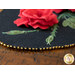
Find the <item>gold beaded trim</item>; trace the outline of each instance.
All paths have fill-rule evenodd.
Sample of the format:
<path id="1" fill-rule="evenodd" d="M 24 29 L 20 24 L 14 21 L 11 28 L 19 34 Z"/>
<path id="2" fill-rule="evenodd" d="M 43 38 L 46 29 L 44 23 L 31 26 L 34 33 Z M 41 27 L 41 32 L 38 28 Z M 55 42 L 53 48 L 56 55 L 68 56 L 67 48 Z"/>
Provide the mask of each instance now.
<path id="1" fill-rule="evenodd" d="M 75 45 L 75 44 L 66 45 L 62 46 L 56 46 L 43 48 L 29 48 L 17 46 L 16 48 L 16 46 L 8 45 L 0 41 L 0 45 L 1 45 L 5 47 L 17 49 L 26 50 L 40 50 L 41 51 L 46 50 L 50 50 L 54 49 L 52 50 L 57 49 L 61 49 L 65 48 L 74 47 Z"/>

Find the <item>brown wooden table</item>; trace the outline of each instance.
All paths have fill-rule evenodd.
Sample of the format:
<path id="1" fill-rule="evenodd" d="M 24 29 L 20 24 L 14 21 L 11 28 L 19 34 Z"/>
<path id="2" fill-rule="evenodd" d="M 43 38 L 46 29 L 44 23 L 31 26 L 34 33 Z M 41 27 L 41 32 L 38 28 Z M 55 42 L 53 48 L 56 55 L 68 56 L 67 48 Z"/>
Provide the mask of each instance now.
<path id="1" fill-rule="evenodd" d="M 0 47 L 0 65 L 65 65 L 65 64 L 63 60 L 64 55 L 68 53 L 70 53 L 74 55 L 75 57 L 75 47 L 63 49 L 52 50 L 48 51 L 42 51 L 38 52 L 32 51 L 34 52 L 29 51 L 25 51 L 21 50 L 12 49 L 1 46 Z M 72 64 L 75 65 L 75 62 Z"/>

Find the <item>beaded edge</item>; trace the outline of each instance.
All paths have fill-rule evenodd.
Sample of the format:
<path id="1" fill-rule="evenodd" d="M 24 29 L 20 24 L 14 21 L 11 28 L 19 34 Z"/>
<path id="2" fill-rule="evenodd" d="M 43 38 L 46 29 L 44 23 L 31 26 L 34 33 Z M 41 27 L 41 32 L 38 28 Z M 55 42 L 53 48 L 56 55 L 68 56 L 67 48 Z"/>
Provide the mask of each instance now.
<path id="1" fill-rule="evenodd" d="M 0 45 L 4 46 L 4 47 L 16 49 L 27 50 L 33 50 L 31 51 L 37 50 L 35 51 L 40 50 L 41 51 L 45 50 L 49 50 L 60 49 L 66 48 L 73 47 L 75 46 L 75 44 L 71 44 L 62 46 L 57 46 L 49 47 L 37 48 L 33 48 L 27 47 L 29 48 L 26 47 L 14 46 L 7 44 L 4 43 L 0 41 Z"/>

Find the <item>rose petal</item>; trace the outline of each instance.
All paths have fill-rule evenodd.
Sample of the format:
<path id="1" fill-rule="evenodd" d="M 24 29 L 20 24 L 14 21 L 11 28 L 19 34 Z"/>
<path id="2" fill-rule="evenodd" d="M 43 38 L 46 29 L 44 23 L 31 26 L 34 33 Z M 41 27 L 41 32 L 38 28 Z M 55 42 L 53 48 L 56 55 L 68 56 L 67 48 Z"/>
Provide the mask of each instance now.
<path id="1" fill-rule="evenodd" d="M 71 10 L 73 12 L 75 12 L 75 9 L 68 9 Z"/>
<path id="2" fill-rule="evenodd" d="M 49 25 L 44 26 L 39 24 L 34 24 L 36 25 L 29 25 L 32 26 L 35 30 L 37 28 L 44 29 L 48 29 L 49 27 Z"/>
<path id="3" fill-rule="evenodd" d="M 53 11 L 57 13 L 59 13 L 63 11 L 65 9 L 54 9 Z"/>
<path id="4" fill-rule="evenodd" d="M 23 11 L 24 13 L 25 9 L 20 9 L 20 12 L 18 16 L 20 17 L 24 17 L 22 14 Z"/>
<path id="5" fill-rule="evenodd" d="M 21 25 L 25 24 L 26 27 L 28 27 L 27 22 L 28 24 L 28 20 L 23 18 L 20 18 L 16 20 L 15 19 L 14 24 L 17 24 L 17 26 L 21 26 Z"/>

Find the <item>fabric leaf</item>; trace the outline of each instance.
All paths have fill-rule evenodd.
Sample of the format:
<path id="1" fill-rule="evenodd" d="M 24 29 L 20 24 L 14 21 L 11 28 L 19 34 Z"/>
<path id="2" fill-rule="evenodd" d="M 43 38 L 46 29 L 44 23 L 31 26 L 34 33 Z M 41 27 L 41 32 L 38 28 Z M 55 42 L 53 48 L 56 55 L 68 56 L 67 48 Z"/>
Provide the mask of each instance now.
<path id="1" fill-rule="evenodd" d="M 49 35 L 46 39 L 46 43 L 50 45 L 51 45 L 51 43 L 54 39 L 54 38 L 56 35 L 57 30 L 58 26 L 58 24 L 57 24 L 53 26 L 53 31 L 52 29 L 51 35 Z"/>
<path id="2" fill-rule="evenodd" d="M 40 30 L 32 30 L 26 31 L 16 30 L 12 30 L 7 32 L 2 32 L 2 34 L 13 35 L 15 35 L 27 33 L 39 31 Z"/>
<path id="3" fill-rule="evenodd" d="M 62 19 L 60 18 L 69 17 L 67 18 L 71 17 L 75 17 L 75 13 L 71 12 L 65 12 L 63 13 L 58 16 L 58 20 Z"/>
<path id="4" fill-rule="evenodd" d="M 75 29 L 75 17 L 71 17 L 63 21 L 63 26 L 65 27 L 69 26 L 70 28 Z"/>

